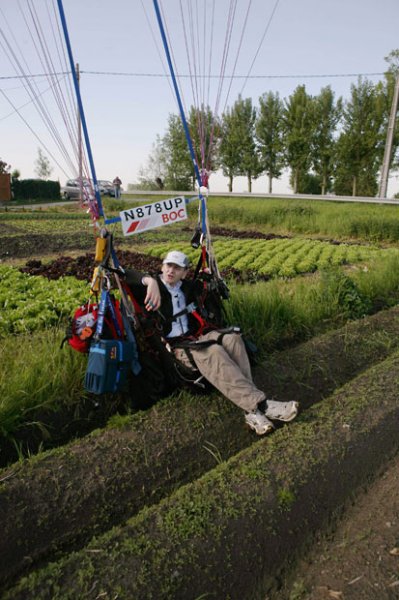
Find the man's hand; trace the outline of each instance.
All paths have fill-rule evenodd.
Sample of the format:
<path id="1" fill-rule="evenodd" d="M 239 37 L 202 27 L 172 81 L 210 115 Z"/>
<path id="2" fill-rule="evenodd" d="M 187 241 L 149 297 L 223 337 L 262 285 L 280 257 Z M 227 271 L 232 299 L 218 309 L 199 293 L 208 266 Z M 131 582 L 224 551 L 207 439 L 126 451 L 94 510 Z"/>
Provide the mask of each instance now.
<path id="1" fill-rule="evenodd" d="M 154 311 L 159 309 L 161 304 L 161 297 L 158 283 L 155 278 L 149 276 L 145 276 L 142 280 L 143 285 L 147 286 L 147 293 L 144 301 L 145 307 L 147 311 Z"/>

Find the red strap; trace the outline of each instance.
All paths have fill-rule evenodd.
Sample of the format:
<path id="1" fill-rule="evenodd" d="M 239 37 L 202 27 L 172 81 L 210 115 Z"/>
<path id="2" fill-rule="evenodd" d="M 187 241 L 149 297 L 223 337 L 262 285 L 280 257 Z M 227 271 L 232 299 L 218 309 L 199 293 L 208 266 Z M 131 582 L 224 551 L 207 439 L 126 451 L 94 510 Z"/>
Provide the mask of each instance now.
<path id="1" fill-rule="evenodd" d="M 142 308 L 134 296 L 129 286 L 125 284 L 123 286 L 124 291 L 127 293 L 133 304 L 135 313 L 142 315 L 144 314 L 144 312 Z"/>
<path id="2" fill-rule="evenodd" d="M 216 326 L 204 320 L 202 316 L 196 311 L 192 311 L 192 315 L 196 318 L 200 325 L 199 328 L 194 337 L 197 338 L 202 335 L 203 335 L 205 330 L 210 331 L 218 328 Z"/>
<path id="3" fill-rule="evenodd" d="M 207 254 L 205 245 L 203 245 L 201 250 L 202 264 L 202 269 L 205 269 L 207 266 Z"/>

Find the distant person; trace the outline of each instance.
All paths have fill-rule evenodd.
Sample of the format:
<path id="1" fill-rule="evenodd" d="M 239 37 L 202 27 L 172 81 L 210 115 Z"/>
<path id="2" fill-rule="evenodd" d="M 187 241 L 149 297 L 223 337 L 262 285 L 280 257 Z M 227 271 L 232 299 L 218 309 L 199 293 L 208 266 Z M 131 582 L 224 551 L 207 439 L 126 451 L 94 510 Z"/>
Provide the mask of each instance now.
<path id="1" fill-rule="evenodd" d="M 163 180 L 159 177 L 158 176 L 155 180 L 156 184 L 160 190 L 163 190 L 164 188 L 164 184 Z"/>
<path id="2" fill-rule="evenodd" d="M 115 198 L 120 198 L 121 196 L 121 186 L 122 182 L 118 175 L 116 176 L 113 181 L 115 196 Z"/>

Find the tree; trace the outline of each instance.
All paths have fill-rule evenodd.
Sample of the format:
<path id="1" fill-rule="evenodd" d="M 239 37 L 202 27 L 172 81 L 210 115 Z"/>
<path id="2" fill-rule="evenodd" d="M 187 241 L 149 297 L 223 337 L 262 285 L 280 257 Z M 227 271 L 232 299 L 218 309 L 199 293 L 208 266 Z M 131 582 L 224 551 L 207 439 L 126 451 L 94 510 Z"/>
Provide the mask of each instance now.
<path id="1" fill-rule="evenodd" d="M 385 83 L 386 105 L 386 128 L 388 127 L 390 114 L 393 100 L 395 85 L 396 87 L 399 74 L 399 49 L 392 51 L 385 59 L 389 66 L 388 70 L 385 74 Z M 399 118 L 396 113 L 392 142 L 391 157 L 391 166 L 394 168 L 399 168 L 399 156 L 397 153 L 399 146 Z M 387 134 L 387 129 L 385 135 Z"/>
<path id="2" fill-rule="evenodd" d="M 284 105 L 278 93 L 269 92 L 259 98 L 259 102 L 260 106 L 255 128 L 256 137 L 260 154 L 261 167 L 268 177 L 268 192 L 272 194 L 272 179 L 280 177 L 284 166 L 283 122 L 283 117 Z"/>
<path id="3" fill-rule="evenodd" d="M 253 106 L 250 98 L 243 100 L 240 95 L 238 99 L 234 104 L 231 110 L 224 115 L 222 123 L 222 137 L 220 145 L 220 157 L 223 173 L 229 177 L 229 191 L 232 191 L 233 176 L 242 175 L 247 176 L 248 184 L 248 191 L 252 192 L 252 179 L 256 178 L 261 174 L 262 170 L 256 145 L 255 136 L 256 110 Z"/>
<path id="4" fill-rule="evenodd" d="M 161 141 L 165 172 L 165 188 L 168 189 L 186 191 L 194 189 L 194 170 L 182 122 L 179 116 L 170 113 L 168 120 L 168 127 L 166 132 Z"/>
<path id="5" fill-rule="evenodd" d="M 40 179 L 47 180 L 50 176 L 53 169 L 50 164 L 49 160 L 44 154 L 40 148 L 38 148 L 38 156 L 35 162 L 36 167 L 35 168 L 35 172 Z"/>
<path id="6" fill-rule="evenodd" d="M 258 178 L 262 172 L 262 168 L 257 147 L 255 138 L 256 108 L 253 107 L 251 98 L 242 99 L 240 95 L 234 106 L 237 116 L 237 122 L 240 141 L 239 155 L 240 157 L 238 174 L 247 177 L 248 185 L 248 192 L 251 193 L 252 189 L 252 180 Z"/>
<path id="7" fill-rule="evenodd" d="M 319 194 L 322 186 L 322 182 L 320 176 L 313 173 L 304 173 L 300 172 L 299 177 L 298 184 L 298 188 L 302 194 L 310 194 L 315 195 Z"/>
<path id="8" fill-rule="evenodd" d="M 337 194 L 351 195 L 374 196 L 378 190 L 377 175 L 382 161 L 384 142 L 384 107 L 386 100 L 379 87 L 374 86 L 372 82 L 366 79 L 359 78 L 357 85 L 351 85 L 351 99 L 344 104 L 343 113 L 343 130 L 338 139 L 337 146 L 337 162 L 334 188 Z"/>
<path id="9" fill-rule="evenodd" d="M 8 173 L 11 167 L 11 165 L 10 165 L 4 161 L 0 158 L 0 174 L 3 174 Z"/>
<path id="10" fill-rule="evenodd" d="M 314 129 L 312 137 L 312 166 L 314 171 L 321 181 L 321 194 L 325 194 L 330 188 L 332 176 L 334 171 L 336 142 L 335 137 L 337 126 L 342 114 L 342 100 L 340 97 L 335 105 L 334 100 L 334 94 L 329 85 L 321 90 L 319 96 L 314 98 Z"/>
<path id="11" fill-rule="evenodd" d="M 306 89 L 304 85 L 299 85 L 292 95 L 285 101 L 284 120 L 284 134 L 285 156 L 286 162 L 291 169 L 291 183 L 295 194 L 301 191 L 299 184 L 300 180 L 304 180 L 304 176 L 308 173 L 311 166 L 312 152 L 312 139 L 314 128 L 314 105 L 312 97 L 307 94 Z"/>
<path id="12" fill-rule="evenodd" d="M 219 149 L 219 154 L 222 171 L 224 176 L 228 177 L 228 188 L 229 192 L 233 191 L 233 178 L 238 175 L 239 169 L 239 163 L 240 159 L 239 152 L 240 141 L 238 129 L 236 126 L 236 114 L 232 109 L 228 109 L 222 116 L 221 131 L 221 139 Z"/>

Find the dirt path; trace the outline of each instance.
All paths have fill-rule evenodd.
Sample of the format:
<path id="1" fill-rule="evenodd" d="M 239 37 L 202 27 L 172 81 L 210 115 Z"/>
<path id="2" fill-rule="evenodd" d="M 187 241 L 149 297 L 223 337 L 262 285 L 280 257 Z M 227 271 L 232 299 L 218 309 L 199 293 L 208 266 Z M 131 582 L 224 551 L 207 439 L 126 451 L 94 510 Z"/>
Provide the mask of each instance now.
<path id="1" fill-rule="evenodd" d="M 346 511 L 333 534 L 316 542 L 308 556 L 297 565 L 293 579 L 278 595 L 266 600 L 394 600 L 399 598 L 399 455 L 390 464 L 387 470 L 363 493 L 357 498 L 352 506 Z"/>

